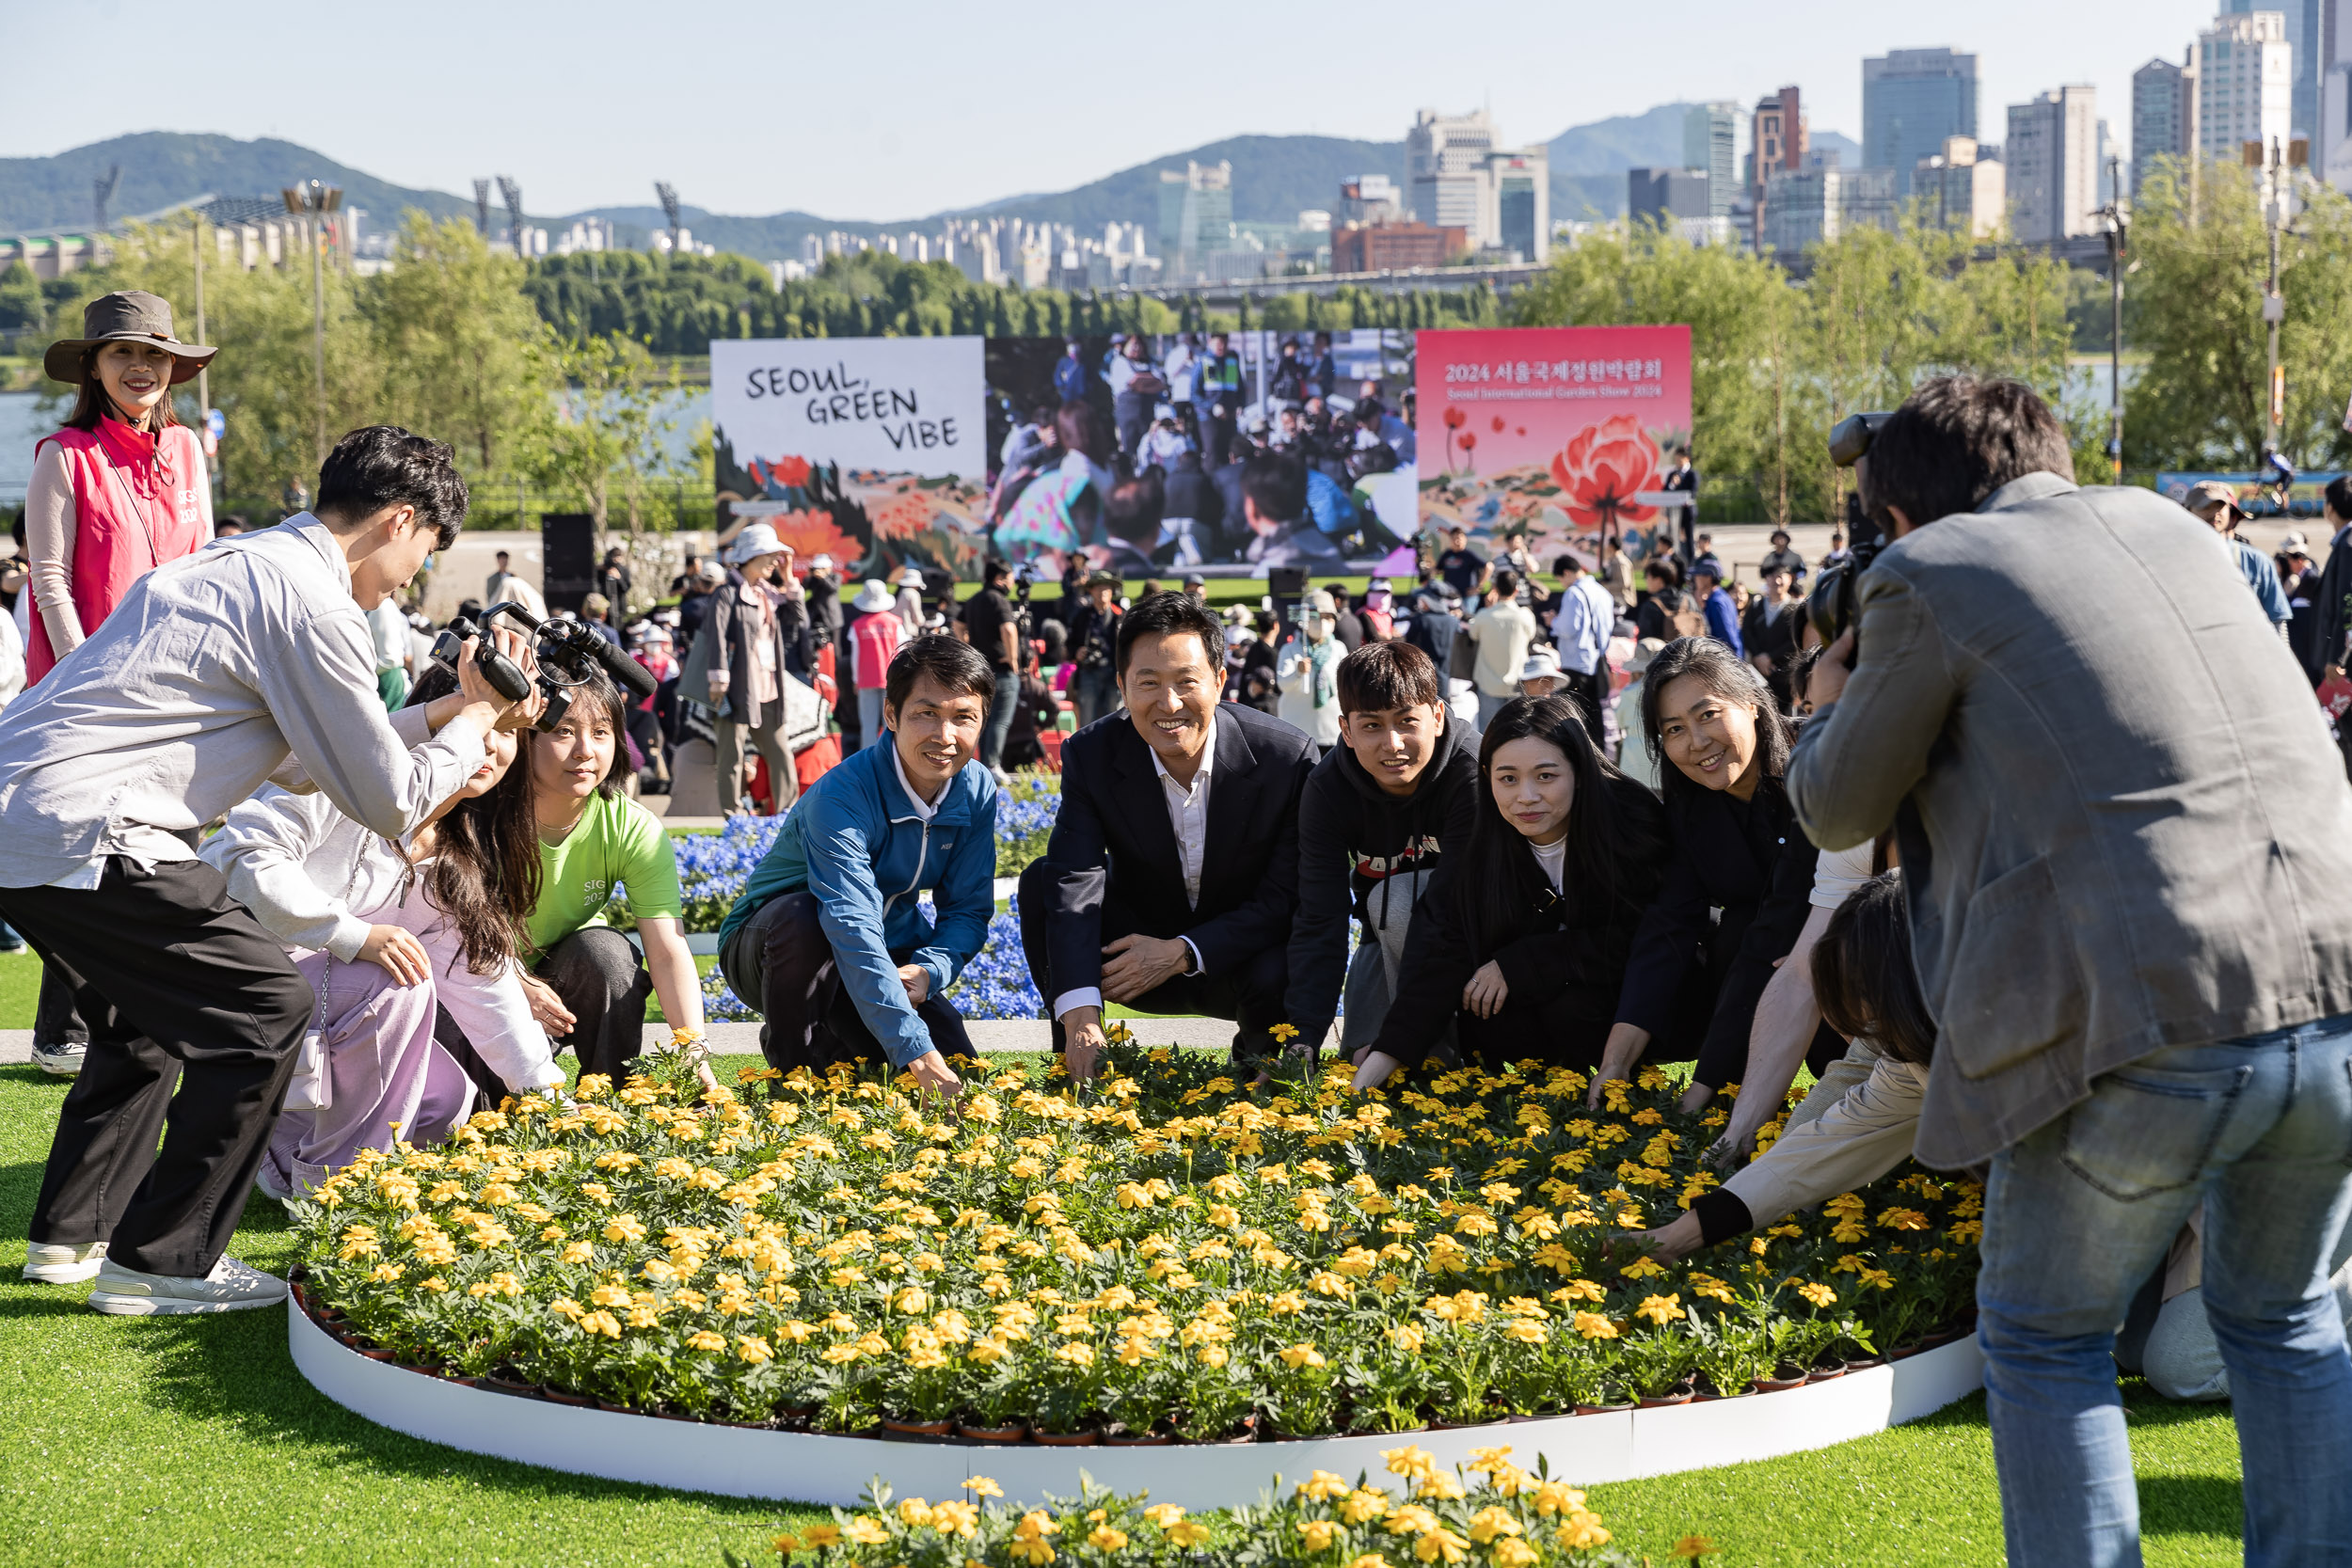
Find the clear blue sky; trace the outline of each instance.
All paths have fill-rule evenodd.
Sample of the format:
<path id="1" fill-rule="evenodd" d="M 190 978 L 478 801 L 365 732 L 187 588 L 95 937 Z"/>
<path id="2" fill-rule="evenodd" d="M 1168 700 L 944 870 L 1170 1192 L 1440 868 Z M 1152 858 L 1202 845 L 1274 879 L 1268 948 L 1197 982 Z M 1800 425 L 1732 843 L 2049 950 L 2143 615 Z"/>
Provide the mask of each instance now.
<path id="1" fill-rule="evenodd" d="M 1894 47 L 1948 45 L 1979 55 L 1981 134 L 2001 136 L 2007 104 L 2060 83 L 2094 83 L 2102 113 L 2127 141 L 2130 71 L 2153 55 L 2177 60 L 2215 0 L 1972 0 L 1968 5 L 1837 1 L 1354 0 L 1299 6 L 1184 0 L 1159 4 L 741 3 L 738 0 L 576 0 L 565 6 L 421 0 L 377 6 L 231 0 L 163 8 L 129 0 L 0 0 L 8 81 L 0 155 L 42 155 L 132 131 L 161 129 L 286 137 L 397 183 L 467 193 L 475 175 L 513 174 L 537 214 L 651 200 L 651 181 L 669 179 L 690 204 L 739 214 L 800 208 L 834 217 L 892 219 L 1081 183 L 1132 164 L 1234 134 L 1302 132 L 1395 140 L 1422 104 L 1458 112 L 1486 103 L 1512 141 L 1544 141 L 1566 127 L 1677 99 L 1753 99 L 1790 81 L 1804 87 L 1814 126 L 1861 135 L 1860 58 Z"/>

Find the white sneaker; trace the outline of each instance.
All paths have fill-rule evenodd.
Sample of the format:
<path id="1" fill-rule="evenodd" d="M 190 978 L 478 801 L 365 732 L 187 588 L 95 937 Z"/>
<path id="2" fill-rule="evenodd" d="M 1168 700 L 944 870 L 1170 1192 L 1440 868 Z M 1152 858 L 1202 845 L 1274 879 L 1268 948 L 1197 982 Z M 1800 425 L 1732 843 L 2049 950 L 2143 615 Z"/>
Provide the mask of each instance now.
<path id="1" fill-rule="evenodd" d="M 37 1041 L 32 1046 L 31 1061 L 45 1072 L 57 1076 L 76 1076 L 83 1069 L 87 1047 L 83 1042 L 68 1041 L 46 1045 Z"/>
<path id="2" fill-rule="evenodd" d="M 72 1283 L 90 1278 L 99 1273 L 107 1244 L 101 1242 L 77 1245 L 56 1243 L 28 1243 L 27 1258 L 21 1275 L 24 1281 L 42 1283 Z"/>
<path id="3" fill-rule="evenodd" d="M 88 1305 L 99 1312 L 119 1315 L 162 1315 L 209 1313 L 270 1307 L 284 1300 L 288 1290 L 283 1280 L 223 1256 L 203 1279 L 164 1275 L 132 1270 L 108 1259 L 102 1263 Z"/>

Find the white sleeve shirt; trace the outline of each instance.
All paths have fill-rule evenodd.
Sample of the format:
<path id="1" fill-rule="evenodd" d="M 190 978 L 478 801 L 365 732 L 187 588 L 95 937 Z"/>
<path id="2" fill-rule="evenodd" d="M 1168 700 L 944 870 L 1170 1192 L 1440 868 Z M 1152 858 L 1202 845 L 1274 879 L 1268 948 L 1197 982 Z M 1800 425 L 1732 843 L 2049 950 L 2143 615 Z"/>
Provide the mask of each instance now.
<path id="1" fill-rule="evenodd" d="M 1215 765 L 1216 725 L 1213 717 L 1191 786 L 1182 786 L 1169 773 L 1156 751 L 1152 752 L 1152 764 L 1163 792 L 1178 847 L 1180 865 L 1189 904 L 1197 908 L 1205 856 L 1208 806 Z M 1078 1006 L 1102 1007 L 1103 998 L 1099 987 L 1085 987 L 1064 991 L 1056 997 L 1052 1012 L 1057 1021 Z M 1192 958 L 1188 974 L 1198 974 L 1202 966 L 1200 954 L 1189 937 L 1182 937 Z"/>

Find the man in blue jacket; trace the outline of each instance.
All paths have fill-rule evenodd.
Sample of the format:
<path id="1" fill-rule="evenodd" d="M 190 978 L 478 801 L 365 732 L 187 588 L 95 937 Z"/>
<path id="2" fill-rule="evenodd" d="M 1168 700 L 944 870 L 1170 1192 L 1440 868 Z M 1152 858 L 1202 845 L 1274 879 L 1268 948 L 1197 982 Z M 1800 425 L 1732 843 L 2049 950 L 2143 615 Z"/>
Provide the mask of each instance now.
<path id="1" fill-rule="evenodd" d="M 975 756 L 995 684 L 987 662 L 970 645 L 946 635 L 928 635 L 908 642 L 888 665 L 882 713 L 891 744 L 866 748 L 826 774 L 797 804 L 721 927 L 721 968 L 738 996 L 763 1012 L 762 1053 L 781 1071 L 879 1054 L 929 1087 L 953 1095 L 961 1085 L 946 1058 L 972 1052 L 961 1019 L 943 994 L 985 942 L 993 907 L 995 784 Z M 926 920 L 917 900 L 931 892 L 937 921 Z"/>
<path id="2" fill-rule="evenodd" d="M 1745 651 L 1740 630 L 1739 613 L 1729 593 L 1721 587 L 1721 570 L 1710 562 L 1712 558 L 1702 556 L 1692 569 L 1692 595 L 1702 607 L 1708 636 L 1729 646 L 1734 653 L 1745 657 Z"/>

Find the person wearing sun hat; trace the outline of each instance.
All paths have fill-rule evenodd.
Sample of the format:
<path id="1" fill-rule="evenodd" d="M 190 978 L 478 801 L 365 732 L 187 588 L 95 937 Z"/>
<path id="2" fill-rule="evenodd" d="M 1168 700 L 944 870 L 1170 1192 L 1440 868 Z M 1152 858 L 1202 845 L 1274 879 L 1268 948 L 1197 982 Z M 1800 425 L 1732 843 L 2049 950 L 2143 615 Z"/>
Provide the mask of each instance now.
<path id="1" fill-rule="evenodd" d="M 2224 482 L 2207 481 L 2192 485 L 2183 502 L 2185 509 L 2207 523 L 2222 539 L 2241 575 L 2283 639 L 2292 610 L 2272 562 L 2237 535 L 2237 525 L 2248 515 L 2233 486 Z"/>
<path id="2" fill-rule="evenodd" d="M 196 376 L 217 351 L 177 340 L 168 303 L 151 293 L 121 291 L 92 301 L 84 310 L 83 336 L 53 342 L 43 357 L 48 377 L 80 388 L 62 428 L 39 441 L 24 516 L 27 583 L 34 606 L 24 655 L 24 685 L 30 688 L 95 631 L 139 576 L 209 543 L 213 533 L 210 480 L 198 438 L 174 418 L 170 388 Z M 79 1072 L 87 1033 L 58 983 L 45 974 L 33 1049 L 35 1064 L 60 1077 Z"/>
<path id="3" fill-rule="evenodd" d="M 926 584 L 921 568 L 912 563 L 906 563 L 888 580 L 897 591 L 895 604 L 906 639 L 919 635 L 925 621 L 923 594 Z"/>
<path id="4" fill-rule="evenodd" d="M 866 579 L 850 606 L 855 616 L 849 628 L 861 723 L 862 749 L 877 744 L 884 735 L 882 713 L 889 663 L 905 639 L 905 630 L 891 586 L 880 579 Z"/>
<path id="5" fill-rule="evenodd" d="M 721 807 L 729 815 L 751 809 L 743 774 L 747 742 L 768 760 L 774 807 L 781 812 L 797 795 L 797 778 L 785 737 L 787 708 L 784 682 L 810 662 L 807 626 L 796 607 L 771 592 L 768 584 L 779 569 L 789 572 L 792 553 L 769 524 L 755 521 L 743 528 L 726 550 L 739 578 L 716 587 L 679 678 L 681 695 L 707 707 L 713 716 L 716 781 Z"/>

